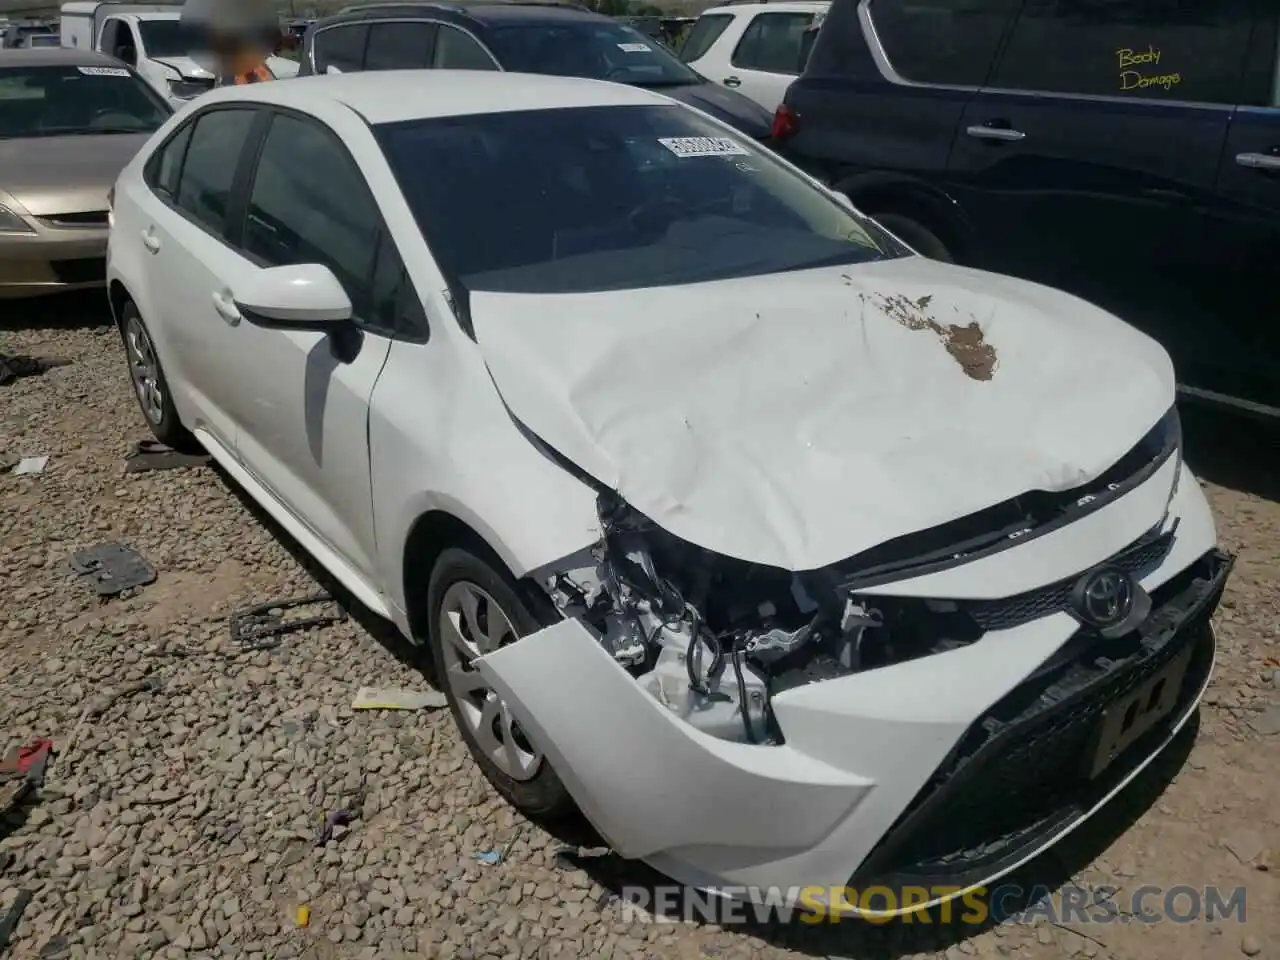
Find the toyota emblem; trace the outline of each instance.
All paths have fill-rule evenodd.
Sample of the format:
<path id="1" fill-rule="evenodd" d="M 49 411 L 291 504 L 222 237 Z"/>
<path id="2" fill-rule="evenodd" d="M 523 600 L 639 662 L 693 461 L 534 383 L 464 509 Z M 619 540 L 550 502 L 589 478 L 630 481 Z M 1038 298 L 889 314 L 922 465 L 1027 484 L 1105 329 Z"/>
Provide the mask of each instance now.
<path id="1" fill-rule="evenodd" d="M 1079 619 L 1092 626 L 1102 630 L 1113 628 L 1122 623 L 1134 612 L 1134 604 L 1137 588 L 1132 576 L 1121 567 L 1107 566 L 1090 571 L 1079 580 L 1072 593 L 1072 606 Z"/>

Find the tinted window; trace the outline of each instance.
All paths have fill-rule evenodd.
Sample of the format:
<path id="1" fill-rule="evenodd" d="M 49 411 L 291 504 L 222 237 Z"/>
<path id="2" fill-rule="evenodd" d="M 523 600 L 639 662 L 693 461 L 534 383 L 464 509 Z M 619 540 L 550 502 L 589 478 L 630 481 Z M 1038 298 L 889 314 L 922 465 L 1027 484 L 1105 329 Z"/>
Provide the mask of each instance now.
<path id="1" fill-rule="evenodd" d="M 701 83 L 701 78 L 664 47 L 625 24 L 592 18 L 580 20 L 502 27 L 491 32 L 496 54 L 506 69 L 519 72 L 590 78 L 647 86 Z"/>
<path id="2" fill-rule="evenodd" d="M 430 66 L 434 31 L 434 25 L 426 23 L 397 22 L 393 23 L 377 23 L 371 24 L 364 65 L 365 70 L 424 69 Z"/>
<path id="3" fill-rule="evenodd" d="M 328 28 L 316 33 L 313 45 L 316 73 L 324 74 L 331 65 L 341 72 L 356 72 L 363 69 L 364 51 L 369 32 L 368 25 L 354 25 Z"/>
<path id="4" fill-rule="evenodd" d="M 895 249 L 890 240 L 752 142 L 727 139 L 723 128 L 675 104 L 526 111 L 409 121 L 375 128 L 399 183 L 436 258 L 451 280 L 467 289 L 539 292 L 575 292 L 688 283 L 876 259 Z"/>
<path id="5" fill-rule="evenodd" d="M 871 0 L 871 13 L 877 35 L 894 70 L 903 77 L 916 82 L 978 87 L 984 83 L 1001 40 L 1019 8 L 1019 0 Z"/>
<path id="6" fill-rule="evenodd" d="M 1252 26 L 1248 0 L 1199 0 L 1195 4 L 1153 3 L 1148 0 L 1115 0 L 1106 4 L 1045 0 L 1028 0 L 990 82 L 996 87 L 1082 94 L 1137 97 L 1236 104 Z"/>
<path id="7" fill-rule="evenodd" d="M 694 61 L 705 55 L 724 31 L 732 20 L 732 16 L 727 14 L 702 15 L 694 24 L 685 40 L 680 53 L 681 59 L 688 63 Z"/>
<path id="8" fill-rule="evenodd" d="M 151 186 L 166 193 L 171 199 L 177 196 L 179 180 L 186 151 L 195 125 L 188 123 L 162 147 L 148 165 L 148 181 Z"/>
<path id="9" fill-rule="evenodd" d="M 228 109 L 205 113 L 196 120 L 182 169 L 176 200 L 179 207 L 218 236 L 224 235 L 228 205 L 235 170 L 255 116 L 255 111 Z"/>
<path id="10" fill-rule="evenodd" d="M 732 64 L 738 67 L 776 73 L 798 74 L 803 66 L 801 60 L 803 40 L 813 18 L 810 13 L 761 13 L 753 18 L 733 54 Z"/>
<path id="11" fill-rule="evenodd" d="M 137 75 L 118 65 L 88 67 L 52 66 L 42 67 L 0 68 L 0 138 L 18 138 L 119 133 L 140 133 L 154 131 L 168 119 L 172 110 Z M 92 144 L 85 144 L 85 150 L 92 153 Z"/>
<path id="12" fill-rule="evenodd" d="M 433 66 L 439 69 L 482 70 L 497 70 L 498 68 L 489 54 L 477 41 L 467 34 L 455 28 L 441 25 L 438 29 L 435 42 Z"/>
<path id="13" fill-rule="evenodd" d="M 355 163 L 332 134 L 313 123 L 278 115 L 272 122 L 260 156 L 251 191 L 243 241 L 244 251 L 268 266 L 319 262 L 329 267 L 345 287 L 358 317 L 368 318 L 371 306 L 370 283 L 378 241 L 380 220 L 375 203 Z"/>

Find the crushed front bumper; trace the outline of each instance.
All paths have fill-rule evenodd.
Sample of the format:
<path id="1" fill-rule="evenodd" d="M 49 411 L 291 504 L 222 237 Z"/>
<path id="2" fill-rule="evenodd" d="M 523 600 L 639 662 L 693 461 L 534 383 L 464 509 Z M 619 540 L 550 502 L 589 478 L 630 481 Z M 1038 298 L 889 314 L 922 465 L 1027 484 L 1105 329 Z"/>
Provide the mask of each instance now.
<path id="1" fill-rule="evenodd" d="M 850 910 L 845 891 L 877 885 L 945 890 L 937 895 L 871 907 L 859 902 L 856 913 L 890 914 L 957 896 L 973 885 L 990 883 L 1049 846 L 1087 818 L 1145 767 L 1190 717 L 1208 680 L 1215 648 L 1209 622 L 1229 571 L 1230 561 L 1216 550 L 1212 519 L 1199 486 L 1185 468 L 1173 467 L 1181 476 L 1171 503 L 1169 477 L 1157 478 L 1093 516 L 1103 530 L 1148 529 L 1169 507 L 1161 528 L 1174 536 L 1169 551 L 1139 576 L 1156 605 L 1140 629 L 1126 638 L 1098 641 L 1063 610 L 987 632 L 977 642 L 942 653 L 787 690 L 773 697 L 773 711 L 785 743 L 765 746 L 719 740 L 679 720 L 636 684 L 578 621 L 566 620 L 481 658 L 476 664 L 546 754 L 585 814 L 621 856 L 642 859 L 682 883 L 735 896 Z M 1101 773 L 1090 777 L 1103 728 L 1175 660 L 1183 670 L 1155 723 L 1121 749 Z M 955 571 L 975 583 L 1014 582 L 1026 573 L 1027 561 L 1080 543 L 1082 522 Z M 1095 531 L 1085 539 L 1099 549 L 1104 534 Z"/>

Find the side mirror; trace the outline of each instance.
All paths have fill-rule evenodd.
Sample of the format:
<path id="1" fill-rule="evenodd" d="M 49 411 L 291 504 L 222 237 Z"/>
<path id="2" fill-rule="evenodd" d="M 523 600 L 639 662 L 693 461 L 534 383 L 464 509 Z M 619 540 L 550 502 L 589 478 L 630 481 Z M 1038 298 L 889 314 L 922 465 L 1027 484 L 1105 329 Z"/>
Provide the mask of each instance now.
<path id="1" fill-rule="evenodd" d="M 349 297 L 339 281 L 328 267 L 315 263 L 263 268 L 234 292 L 235 305 L 248 321 L 258 326 L 273 328 L 325 331 L 352 318 L 353 309 Z"/>

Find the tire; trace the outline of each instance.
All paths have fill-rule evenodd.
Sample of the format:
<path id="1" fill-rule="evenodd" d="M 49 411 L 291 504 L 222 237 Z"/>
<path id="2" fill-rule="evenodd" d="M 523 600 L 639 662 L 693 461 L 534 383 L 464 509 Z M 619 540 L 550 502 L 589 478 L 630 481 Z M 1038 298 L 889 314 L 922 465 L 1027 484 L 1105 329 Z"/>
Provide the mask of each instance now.
<path id="1" fill-rule="evenodd" d="M 176 450 L 187 452 L 199 452 L 199 443 L 181 422 L 150 334 L 135 305 L 131 300 L 126 300 L 121 309 L 118 325 L 135 397 L 153 435 L 162 443 Z"/>
<path id="2" fill-rule="evenodd" d="M 577 807 L 548 761 L 514 724 L 505 726 L 510 715 L 473 668 L 463 669 L 467 656 L 456 643 L 459 637 L 466 643 L 474 633 L 485 638 L 469 651 L 496 649 L 484 634 L 495 627 L 493 609 L 506 621 L 495 625 L 502 631 L 497 647 L 539 630 L 543 625 L 518 596 L 514 579 L 502 570 L 499 561 L 487 561 L 464 549 L 449 548 L 440 555 L 431 574 L 428 589 L 429 633 L 428 640 L 432 661 L 459 730 L 476 763 L 495 789 L 522 813 L 531 818 L 557 819 L 573 814 Z M 469 626 L 460 614 L 467 595 L 476 600 L 474 626 Z M 517 752 L 505 751 L 507 729 L 513 731 Z M 451 612 L 460 618 L 462 631 L 453 630 Z M 501 765 L 489 753 L 494 750 L 504 759 Z M 526 766 L 513 775 L 517 760 Z"/>
<path id="3" fill-rule="evenodd" d="M 942 240 L 931 230 L 910 217 L 893 213 L 870 214 L 871 218 L 879 223 L 923 256 L 940 262 L 955 263 L 953 254 Z"/>

